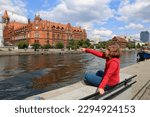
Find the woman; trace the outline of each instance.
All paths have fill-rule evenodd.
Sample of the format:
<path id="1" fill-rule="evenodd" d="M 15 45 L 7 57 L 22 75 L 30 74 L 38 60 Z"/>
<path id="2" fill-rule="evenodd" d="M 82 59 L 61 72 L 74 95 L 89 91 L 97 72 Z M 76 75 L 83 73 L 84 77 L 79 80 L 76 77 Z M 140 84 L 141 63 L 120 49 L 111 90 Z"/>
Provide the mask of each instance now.
<path id="1" fill-rule="evenodd" d="M 101 95 L 104 94 L 105 90 L 112 88 L 114 86 L 119 83 L 120 79 L 119 73 L 120 71 L 120 60 L 119 58 L 121 54 L 120 53 L 120 49 L 118 44 L 114 42 L 110 42 L 107 46 L 105 52 L 101 52 L 91 49 L 86 48 L 82 48 L 81 50 L 92 54 L 102 58 L 106 59 L 106 62 L 104 72 L 100 71 L 99 71 L 95 74 L 91 73 L 87 73 L 85 76 L 85 80 L 90 84 L 98 87 L 98 90 Z"/>

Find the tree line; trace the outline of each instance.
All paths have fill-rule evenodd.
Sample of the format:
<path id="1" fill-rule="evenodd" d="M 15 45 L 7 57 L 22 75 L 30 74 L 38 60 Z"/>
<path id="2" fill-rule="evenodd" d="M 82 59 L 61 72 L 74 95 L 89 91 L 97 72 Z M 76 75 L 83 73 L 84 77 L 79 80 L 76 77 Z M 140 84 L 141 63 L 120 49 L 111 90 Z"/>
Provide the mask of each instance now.
<path id="1" fill-rule="evenodd" d="M 34 49 L 50 49 L 52 48 L 57 49 L 61 49 L 66 48 L 70 50 L 70 49 L 74 50 L 78 49 L 82 47 L 85 48 L 100 49 L 100 48 L 105 49 L 106 45 L 111 41 L 113 40 L 103 41 L 96 44 L 91 44 L 89 39 L 83 40 L 84 39 L 79 40 L 71 39 L 68 41 L 67 47 L 64 47 L 64 43 L 60 41 L 58 42 L 53 45 L 48 44 L 44 45 L 43 46 L 38 43 L 35 43 L 30 46 Z M 24 49 L 29 47 L 29 44 L 27 43 L 28 42 L 22 41 L 17 44 L 17 45 L 19 49 Z M 137 48 L 141 48 L 142 46 L 138 43 L 136 46 L 135 43 L 128 43 L 127 46 L 127 48 L 132 49 Z"/>

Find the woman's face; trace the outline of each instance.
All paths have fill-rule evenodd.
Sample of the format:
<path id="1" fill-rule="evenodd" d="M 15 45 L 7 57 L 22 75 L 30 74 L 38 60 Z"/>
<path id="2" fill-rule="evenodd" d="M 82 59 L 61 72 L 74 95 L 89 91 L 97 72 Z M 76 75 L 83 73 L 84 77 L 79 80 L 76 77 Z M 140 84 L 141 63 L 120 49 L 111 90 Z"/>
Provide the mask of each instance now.
<path id="1" fill-rule="evenodd" d="M 109 57 L 109 50 L 107 48 L 105 51 L 105 56 L 108 57 Z"/>

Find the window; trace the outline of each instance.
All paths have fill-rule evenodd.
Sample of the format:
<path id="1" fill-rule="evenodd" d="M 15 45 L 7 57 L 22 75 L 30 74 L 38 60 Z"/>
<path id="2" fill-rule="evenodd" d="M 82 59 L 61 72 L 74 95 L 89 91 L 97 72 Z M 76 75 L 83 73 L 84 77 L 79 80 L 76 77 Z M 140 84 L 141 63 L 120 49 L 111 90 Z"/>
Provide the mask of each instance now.
<path id="1" fill-rule="evenodd" d="M 39 43 L 39 40 L 36 40 L 33 42 L 38 43 Z"/>
<path id="2" fill-rule="evenodd" d="M 55 37 L 54 32 L 52 35 L 53 40 Z"/>
<path id="3" fill-rule="evenodd" d="M 49 40 L 46 40 L 46 43 L 49 44 Z"/>
<path id="4" fill-rule="evenodd" d="M 57 39 L 60 39 L 59 33 L 57 36 Z"/>
<path id="5" fill-rule="evenodd" d="M 35 32 L 34 38 L 35 36 L 35 38 L 39 38 L 39 32 Z"/>
<path id="6" fill-rule="evenodd" d="M 47 33 L 47 38 L 49 38 L 49 33 Z"/>
<path id="7" fill-rule="evenodd" d="M 30 34 L 28 32 L 28 38 L 30 38 Z"/>

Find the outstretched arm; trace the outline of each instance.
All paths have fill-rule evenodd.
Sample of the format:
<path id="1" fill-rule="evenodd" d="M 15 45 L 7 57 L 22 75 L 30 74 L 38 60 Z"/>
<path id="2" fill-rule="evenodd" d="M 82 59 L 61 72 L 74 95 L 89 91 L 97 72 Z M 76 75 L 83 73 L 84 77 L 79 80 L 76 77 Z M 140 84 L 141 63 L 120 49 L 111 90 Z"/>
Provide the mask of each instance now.
<path id="1" fill-rule="evenodd" d="M 92 54 L 99 57 L 104 58 L 105 58 L 105 56 L 103 52 L 98 51 L 91 49 L 85 48 L 81 48 L 81 50 Z"/>

